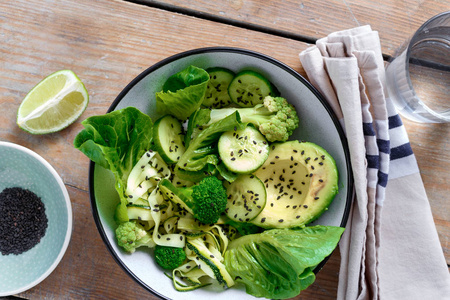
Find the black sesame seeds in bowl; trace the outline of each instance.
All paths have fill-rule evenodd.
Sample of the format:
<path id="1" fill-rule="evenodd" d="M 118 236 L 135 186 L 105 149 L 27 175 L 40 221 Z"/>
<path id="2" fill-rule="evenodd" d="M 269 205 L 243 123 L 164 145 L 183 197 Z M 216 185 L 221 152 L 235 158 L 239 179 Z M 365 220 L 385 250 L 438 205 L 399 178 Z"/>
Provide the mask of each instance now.
<path id="1" fill-rule="evenodd" d="M 0 193 L 0 251 L 2 255 L 14 254 L 18 255 L 31 249 L 39 243 L 42 237 L 44 237 L 48 224 L 48 220 L 45 211 L 45 207 L 41 199 L 34 193 L 28 190 L 18 187 L 6 188 Z"/>
<path id="2" fill-rule="evenodd" d="M 299 128 L 294 131 L 290 139 L 309 141 L 321 146 L 335 159 L 339 173 L 338 192 L 328 210 L 310 225 L 324 225 L 345 227 L 347 221 L 352 198 L 353 182 L 347 142 L 339 121 L 326 101 L 314 87 L 292 68 L 266 55 L 243 49 L 222 47 L 213 47 L 192 50 L 174 55 L 163 60 L 150 67 L 139 75 L 126 86 L 109 108 L 108 112 L 116 111 L 127 107 L 135 107 L 155 120 L 161 117 L 156 108 L 155 94 L 161 91 L 165 81 L 172 75 L 190 66 L 206 69 L 215 68 L 227 69 L 235 73 L 245 69 L 257 72 L 269 80 L 276 88 L 278 93 L 295 106 L 300 120 Z M 119 198 L 115 188 L 115 180 L 111 172 L 91 161 L 89 173 L 90 198 L 95 222 L 105 244 L 120 267 L 148 291 L 164 299 L 209 299 L 213 296 L 215 300 L 235 298 L 242 299 L 257 299 L 246 293 L 243 287 L 232 288 L 219 292 L 212 288 L 208 288 L 182 293 L 175 290 L 172 282 L 151 258 L 149 251 L 144 250 L 136 251 L 131 255 L 119 247 L 114 232 L 117 225 L 114 219 L 115 211 Z M 326 263 L 326 259 L 313 270 L 316 274 Z"/>
<path id="3" fill-rule="evenodd" d="M 43 280 L 55 269 L 62 258 L 68 246 L 72 231 L 72 209 L 68 193 L 63 182 L 51 165 L 36 153 L 27 148 L 12 143 L 0 141 L 0 264 L 2 268 L 0 275 L 0 297 L 16 294 L 32 288 Z"/>

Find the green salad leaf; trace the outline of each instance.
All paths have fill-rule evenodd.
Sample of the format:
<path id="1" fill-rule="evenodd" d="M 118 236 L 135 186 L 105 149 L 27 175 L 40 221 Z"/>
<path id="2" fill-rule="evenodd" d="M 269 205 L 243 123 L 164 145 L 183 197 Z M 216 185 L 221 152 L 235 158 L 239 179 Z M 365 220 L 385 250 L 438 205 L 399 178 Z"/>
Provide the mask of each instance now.
<path id="1" fill-rule="evenodd" d="M 334 250 L 345 228 L 321 225 L 298 229 L 277 229 L 267 230 L 261 233 L 243 236 L 231 242 L 225 255 L 225 266 L 235 281 L 243 283 L 246 288 L 246 292 L 257 297 L 264 297 L 272 299 L 284 299 L 296 296 L 314 282 L 315 278 L 313 269 Z"/>
<path id="2" fill-rule="evenodd" d="M 238 113 L 234 113 L 221 120 L 212 124 L 199 133 L 190 143 L 186 150 L 177 163 L 175 170 L 176 173 L 180 178 L 196 182 L 207 176 L 214 175 L 216 172 L 225 169 L 219 167 L 220 163 L 217 147 L 217 142 L 220 136 L 223 132 L 235 130 L 240 130 L 245 124 L 241 123 L 240 118 Z M 224 172 L 225 176 L 230 177 L 230 174 Z"/>
<path id="3" fill-rule="evenodd" d="M 150 117 L 133 107 L 129 107 L 102 115 L 89 117 L 81 123 L 85 128 L 74 138 L 74 146 L 82 152 L 90 159 L 94 162 L 111 171 L 115 177 L 115 186 L 121 199 L 121 203 L 126 203 L 125 194 L 127 179 L 134 166 L 141 157 L 150 147 L 152 140 L 152 131 L 153 123 Z"/>
<path id="4" fill-rule="evenodd" d="M 162 91 L 156 93 L 156 104 L 158 113 L 163 114 L 170 114 L 180 120 L 185 120 L 195 111 L 200 107 L 204 98 L 209 80 L 209 74 L 203 69 L 194 66 L 190 66 L 185 69 L 169 77 L 165 83 L 164 83 Z"/>
<path id="5" fill-rule="evenodd" d="M 188 147 L 192 139 L 195 139 L 198 134 L 204 129 L 204 125 L 208 123 L 210 120 L 210 112 L 212 112 L 208 109 L 199 109 L 195 111 L 190 115 L 185 135 L 185 139 L 184 140 L 186 149 Z"/>

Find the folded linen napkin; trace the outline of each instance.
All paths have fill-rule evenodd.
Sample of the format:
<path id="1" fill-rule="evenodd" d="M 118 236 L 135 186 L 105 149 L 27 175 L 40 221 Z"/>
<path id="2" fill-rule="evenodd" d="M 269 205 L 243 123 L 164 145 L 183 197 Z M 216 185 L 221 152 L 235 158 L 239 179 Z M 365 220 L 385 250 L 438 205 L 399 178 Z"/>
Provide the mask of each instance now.
<path id="1" fill-rule="evenodd" d="M 384 65 L 378 33 L 369 26 L 363 26 L 334 33 L 317 41 L 315 45 L 300 53 L 299 57 L 310 81 L 325 97 L 340 120 L 349 142 L 351 161 L 355 182 L 355 196 L 346 230 L 340 242 L 341 260 L 338 291 L 338 299 L 346 300 L 361 299 L 450 299 L 450 277 L 417 164 L 402 122 L 386 92 Z"/>

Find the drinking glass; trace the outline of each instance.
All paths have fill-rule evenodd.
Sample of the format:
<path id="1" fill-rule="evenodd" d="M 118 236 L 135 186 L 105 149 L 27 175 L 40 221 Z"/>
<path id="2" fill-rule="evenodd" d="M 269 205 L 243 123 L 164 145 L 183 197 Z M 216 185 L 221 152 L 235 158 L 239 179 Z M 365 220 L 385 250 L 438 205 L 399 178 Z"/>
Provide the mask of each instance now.
<path id="1" fill-rule="evenodd" d="M 408 41 L 404 43 L 386 68 L 386 85 L 389 96 L 393 101 L 400 114 L 405 117 L 414 121 L 428 123 L 439 123 L 450 122 L 450 10 L 435 16 L 423 24 Z"/>

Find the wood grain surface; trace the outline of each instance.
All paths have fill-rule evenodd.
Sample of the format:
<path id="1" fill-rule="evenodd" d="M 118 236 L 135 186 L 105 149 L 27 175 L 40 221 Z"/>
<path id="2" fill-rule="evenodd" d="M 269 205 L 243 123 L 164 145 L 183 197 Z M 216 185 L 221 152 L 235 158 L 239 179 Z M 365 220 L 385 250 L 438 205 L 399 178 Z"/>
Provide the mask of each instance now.
<path id="1" fill-rule="evenodd" d="M 186 13 L 231 23 L 236 22 L 238 26 L 248 26 L 281 34 L 305 40 L 315 40 L 336 31 L 370 24 L 373 30 L 379 31 L 383 53 L 387 55 L 393 55 L 398 46 L 402 44 L 420 25 L 434 15 L 450 9 L 450 5 L 447 0 L 407 1 L 400 1 L 386 0 L 372 1 L 350 0 L 346 1 L 306 0 L 266 0 L 252 1 L 238 0 L 210 1 L 206 0 L 135 0 L 135 1 L 158 7 L 177 10 L 184 9 Z"/>
<path id="2" fill-rule="evenodd" d="M 115 262 L 102 241 L 93 221 L 88 192 L 88 170 L 89 160 L 72 146 L 73 139 L 82 128 L 80 122 L 89 116 L 104 114 L 115 98 L 128 83 L 148 67 L 169 56 L 190 49 L 212 46 L 231 46 L 249 49 L 269 55 L 285 63 L 305 76 L 297 55 L 310 45 L 296 38 L 290 38 L 225 22 L 219 19 L 203 18 L 202 14 L 213 14 L 221 17 L 303 35 L 315 39 L 337 30 L 369 23 L 380 32 L 384 52 L 388 54 L 423 21 L 448 4 L 447 1 L 422 1 L 415 4 L 385 0 L 379 3 L 348 1 L 239 1 L 183 1 L 183 8 L 198 12 L 192 15 L 172 10 L 174 5 L 179 5 L 178 1 L 163 1 L 163 7 L 151 7 L 119 0 L 20 0 L 0 2 L 0 140 L 13 142 L 30 148 L 45 158 L 59 173 L 68 189 L 73 206 L 74 226 L 71 243 L 60 265 L 47 279 L 37 286 L 16 296 L 29 299 L 157 299 L 129 277 Z M 15 123 L 17 108 L 28 91 L 48 74 L 61 69 L 71 69 L 84 81 L 91 99 L 88 108 L 77 122 L 61 132 L 42 136 L 34 136 L 20 130 Z M 404 120 L 418 161 L 446 258 L 450 262 L 449 176 L 450 162 L 449 148 L 450 125 L 414 123 Z M 316 282 L 296 299 L 336 299 L 340 255 L 336 250 L 323 270 L 318 274 Z"/>

